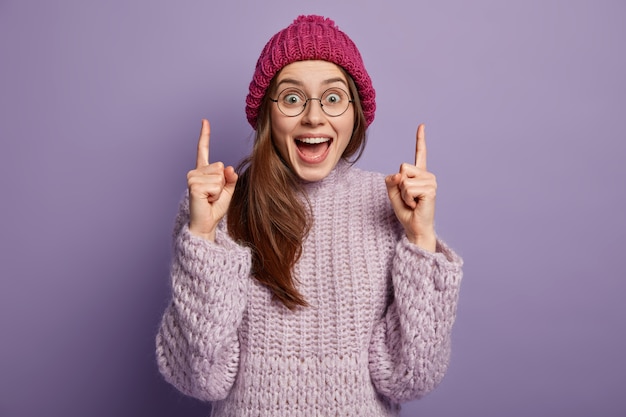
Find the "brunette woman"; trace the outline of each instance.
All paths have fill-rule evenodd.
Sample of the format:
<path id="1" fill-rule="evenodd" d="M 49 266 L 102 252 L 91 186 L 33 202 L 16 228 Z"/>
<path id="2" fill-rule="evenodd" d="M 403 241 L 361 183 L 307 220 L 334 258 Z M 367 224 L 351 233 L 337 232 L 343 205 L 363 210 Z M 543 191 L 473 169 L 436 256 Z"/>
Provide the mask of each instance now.
<path id="1" fill-rule="evenodd" d="M 389 176 L 360 170 L 352 165 L 365 147 L 366 130 L 375 117 L 375 93 L 360 54 L 353 42 L 331 20 L 316 16 L 301 16 L 269 40 L 258 61 L 246 101 L 246 115 L 257 134 L 252 152 L 237 171 L 209 158 L 210 125 L 203 119 L 195 169 L 188 173 L 189 195 L 182 201 L 174 232 L 174 253 L 171 272 L 173 296 L 157 335 L 157 362 L 166 380 L 188 395 L 212 402 L 213 416 L 398 416 L 401 402 L 424 396 L 440 382 L 449 363 L 451 331 L 455 317 L 463 261 L 434 233 L 436 177 L 427 170 L 424 126 L 418 126 L 415 164 L 403 163 L 398 173 Z"/>

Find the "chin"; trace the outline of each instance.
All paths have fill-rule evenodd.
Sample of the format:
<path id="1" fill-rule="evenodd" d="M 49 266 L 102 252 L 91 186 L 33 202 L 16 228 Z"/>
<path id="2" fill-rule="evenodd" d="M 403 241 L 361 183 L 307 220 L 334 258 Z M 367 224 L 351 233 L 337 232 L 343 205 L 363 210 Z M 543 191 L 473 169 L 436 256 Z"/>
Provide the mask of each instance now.
<path id="1" fill-rule="evenodd" d="M 320 181 L 327 177 L 334 167 L 335 166 L 329 167 L 323 166 L 325 167 L 319 166 L 321 167 L 299 167 L 294 170 L 297 176 L 302 180 L 308 182 L 315 182 Z"/>

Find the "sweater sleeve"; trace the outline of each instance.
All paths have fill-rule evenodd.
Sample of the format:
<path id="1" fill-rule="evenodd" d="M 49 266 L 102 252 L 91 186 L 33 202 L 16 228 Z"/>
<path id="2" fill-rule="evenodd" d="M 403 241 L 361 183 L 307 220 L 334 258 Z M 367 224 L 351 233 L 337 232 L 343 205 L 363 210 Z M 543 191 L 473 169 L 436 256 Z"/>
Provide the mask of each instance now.
<path id="1" fill-rule="evenodd" d="M 442 242 L 438 240 L 436 253 L 429 253 L 410 243 L 404 236 L 398 243 L 392 263 L 393 298 L 380 322 L 375 326 L 370 344 L 369 364 L 372 381 L 380 393 L 395 402 L 402 402 L 421 397 L 436 387 L 442 379 L 449 363 L 450 353 L 451 331 L 455 319 L 460 283 L 462 275 L 462 259 Z"/>
<path id="2" fill-rule="evenodd" d="M 215 242 L 210 242 L 191 234 L 188 229 L 188 199 L 184 199 L 177 217 L 174 232 L 174 252 L 171 269 L 172 299 L 163 316 L 156 339 L 156 353 L 159 369 L 165 379 L 183 393 L 203 400 L 212 401 L 225 398 L 234 382 L 238 371 L 240 349 L 237 330 L 241 322 L 247 299 L 250 265 L 250 252 L 232 241 L 223 227 L 218 228 Z"/>

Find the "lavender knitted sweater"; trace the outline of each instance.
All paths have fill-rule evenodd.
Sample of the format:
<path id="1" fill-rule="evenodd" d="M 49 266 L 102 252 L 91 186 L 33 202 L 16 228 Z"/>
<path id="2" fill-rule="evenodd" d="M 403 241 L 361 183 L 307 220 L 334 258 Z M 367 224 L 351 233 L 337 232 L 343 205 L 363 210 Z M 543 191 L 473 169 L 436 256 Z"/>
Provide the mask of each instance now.
<path id="1" fill-rule="evenodd" d="M 272 299 L 270 291 L 250 276 L 251 258 L 249 250 L 232 241 L 221 224 L 214 243 L 192 236 L 188 230 L 188 200 L 183 200 L 174 231 L 174 255 L 171 273 L 173 298 L 164 315 L 157 337 L 157 359 L 160 370 L 166 379 L 184 393 L 213 403 L 212 416 L 398 416 L 401 402 L 420 397 L 434 388 L 441 380 L 446 370 L 450 354 L 450 335 L 455 316 L 463 261 L 440 240 L 437 245 L 437 253 L 428 253 L 409 243 L 389 203 L 382 174 L 364 172 L 341 161 L 326 179 L 304 185 L 311 202 L 314 219 L 312 228 L 304 243 L 302 256 L 295 268 L 299 289 L 311 306 L 293 312 Z"/>

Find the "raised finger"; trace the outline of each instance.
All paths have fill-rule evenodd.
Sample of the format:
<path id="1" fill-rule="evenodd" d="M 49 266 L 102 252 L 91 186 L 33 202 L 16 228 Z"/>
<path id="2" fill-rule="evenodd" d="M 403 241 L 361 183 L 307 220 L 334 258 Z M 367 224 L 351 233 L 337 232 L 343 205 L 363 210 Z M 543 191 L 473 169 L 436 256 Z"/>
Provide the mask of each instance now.
<path id="1" fill-rule="evenodd" d="M 427 170 L 427 154 L 425 136 L 425 125 L 421 123 L 418 127 L 416 137 L 415 162 L 415 166 L 423 170 Z"/>
<path id="2" fill-rule="evenodd" d="M 200 136 L 198 142 L 196 169 L 200 168 L 209 164 L 209 154 L 210 132 L 210 125 L 207 119 L 202 119 L 202 126 Z"/>

